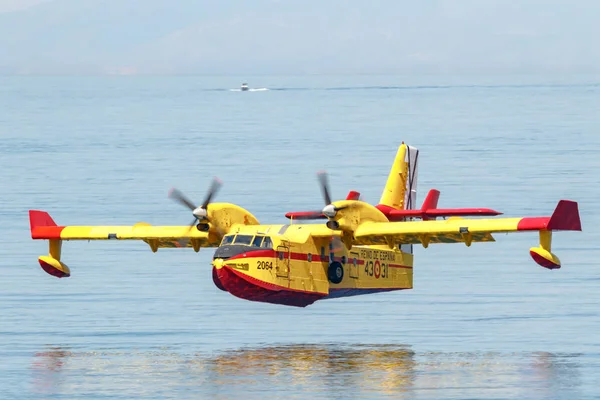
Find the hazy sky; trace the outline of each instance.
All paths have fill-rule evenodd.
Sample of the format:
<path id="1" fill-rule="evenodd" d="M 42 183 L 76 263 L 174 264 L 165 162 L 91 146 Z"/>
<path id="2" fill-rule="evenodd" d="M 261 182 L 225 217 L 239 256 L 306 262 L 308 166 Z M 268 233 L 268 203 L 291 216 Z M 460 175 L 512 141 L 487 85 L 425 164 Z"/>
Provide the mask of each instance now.
<path id="1" fill-rule="evenodd" d="M 389 0 L 355 1 L 345 0 L 0 0 L 0 73 L 84 73 L 281 74 L 326 73 L 533 73 L 600 72 L 600 0 L 429 0 L 411 1 Z"/>

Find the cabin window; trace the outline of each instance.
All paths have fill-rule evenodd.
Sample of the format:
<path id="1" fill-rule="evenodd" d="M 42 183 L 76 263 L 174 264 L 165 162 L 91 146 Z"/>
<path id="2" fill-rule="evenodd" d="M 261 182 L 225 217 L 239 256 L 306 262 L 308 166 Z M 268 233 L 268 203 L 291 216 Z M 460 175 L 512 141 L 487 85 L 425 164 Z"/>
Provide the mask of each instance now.
<path id="1" fill-rule="evenodd" d="M 346 258 L 347 257 L 343 256 L 341 258 L 341 262 L 344 266 L 346 263 Z"/>
<path id="2" fill-rule="evenodd" d="M 307 261 L 310 262 L 312 262 L 312 254 L 310 253 L 308 253 L 307 257 Z"/>
<path id="3" fill-rule="evenodd" d="M 265 237 L 261 245 L 262 248 L 266 248 L 271 249 L 273 248 L 273 246 L 271 238 L 267 236 L 268 237 Z"/>
<path id="4" fill-rule="evenodd" d="M 264 237 L 262 236 L 255 236 L 252 242 L 252 246 L 256 247 L 260 247 Z"/>
<path id="5" fill-rule="evenodd" d="M 225 245 L 230 244 L 232 243 L 235 236 L 236 235 L 227 235 L 229 236 L 224 236 L 222 240 L 221 245 Z"/>
<path id="6" fill-rule="evenodd" d="M 252 241 L 253 237 L 254 236 L 248 235 L 242 235 L 238 234 L 236 237 L 234 244 L 245 245 L 250 245 Z"/>

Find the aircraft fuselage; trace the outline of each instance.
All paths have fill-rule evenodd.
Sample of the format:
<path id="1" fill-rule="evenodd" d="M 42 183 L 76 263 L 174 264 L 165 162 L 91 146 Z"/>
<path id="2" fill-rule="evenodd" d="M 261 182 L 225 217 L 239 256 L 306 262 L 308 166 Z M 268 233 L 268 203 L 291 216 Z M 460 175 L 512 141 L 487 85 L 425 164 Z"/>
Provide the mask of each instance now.
<path id="1" fill-rule="evenodd" d="M 413 288 L 413 255 L 398 248 L 391 249 L 387 246 L 355 246 L 347 249 L 337 235 L 322 224 L 284 225 L 240 226 L 224 237 L 221 246 L 216 249 L 213 259 L 213 279 L 217 287 L 243 299 L 294 306 L 304 307 L 320 299 L 341 297 Z M 323 235 L 323 229 L 331 232 L 331 236 Z"/>

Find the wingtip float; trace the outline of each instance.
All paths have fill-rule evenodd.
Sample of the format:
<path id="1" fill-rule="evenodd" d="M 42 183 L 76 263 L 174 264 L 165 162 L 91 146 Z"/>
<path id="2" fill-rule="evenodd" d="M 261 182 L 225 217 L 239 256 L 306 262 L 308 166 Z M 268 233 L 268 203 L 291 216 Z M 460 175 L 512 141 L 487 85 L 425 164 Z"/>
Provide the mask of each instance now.
<path id="1" fill-rule="evenodd" d="M 498 216 L 503 213 L 487 208 L 438 208 L 440 191 L 431 189 L 420 207 L 416 206 L 418 150 L 403 143 L 398 150 L 379 203 L 372 205 L 361 200 L 359 192 L 350 191 L 344 200 L 332 201 L 326 173 L 319 173 L 319 181 L 326 206 L 320 210 L 287 213 L 290 224 L 262 225 L 250 212 L 235 204 L 210 202 L 222 183 L 215 178 L 203 202 L 198 206 L 175 189 L 170 192 L 170 197 L 192 211 L 194 219 L 189 226 L 152 226 L 146 223 L 139 223 L 132 226 L 59 226 L 45 211 L 29 210 L 32 239 L 49 240 L 49 254 L 39 257 L 40 267 L 50 275 L 60 278 L 69 277 L 72 271 L 61 261 L 62 242 L 66 240 L 138 240 L 146 242 L 154 252 L 162 248 L 192 248 L 197 251 L 204 247 L 216 248 L 212 262 L 212 278 L 217 287 L 242 299 L 286 305 L 304 307 L 318 300 L 397 290 L 411 289 L 413 285 L 413 245 L 427 246 L 438 243 L 463 243 L 468 246 L 475 242 L 494 242 L 493 233 L 539 231 L 539 246 L 529 248 L 530 255 L 537 264 L 548 269 L 561 268 L 560 260 L 552 252 L 552 232 L 557 231 L 582 231 L 577 202 L 561 199 L 551 216 L 511 218 L 481 218 Z M 327 223 L 297 223 L 303 220 L 323 220 Z"/>

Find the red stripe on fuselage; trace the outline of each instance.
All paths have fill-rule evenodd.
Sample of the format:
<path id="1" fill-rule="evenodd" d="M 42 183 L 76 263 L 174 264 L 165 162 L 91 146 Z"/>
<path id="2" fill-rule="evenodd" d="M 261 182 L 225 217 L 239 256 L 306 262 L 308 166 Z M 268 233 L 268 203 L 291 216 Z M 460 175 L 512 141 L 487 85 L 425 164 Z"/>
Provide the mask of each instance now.
<path id="1" fill-rule="evenodd" d="M 234 260 L 244 258 L 277 258 L 278 256 L 277 251 L 273 250 L 253 250 L 229 258 L 228 260 Z M 304 261 L 308 262 L 308 253 L 303 253 L 291 252 L 289 257 L 291 260 Z M 319 255 L 312 255 L 312 262 L 319 262 L 317 263 L 329 262 L 329 256 L 322 257 Z M 395 268 L 412 269 L 412 266 L 405 266 L 405 265 L 389 263 L 388 267 Z M 347 256 L 346 261 L 347 264 L 352 264 L 354 259 Z M 365 260 L 357 259 L 357 265 L 365 265 Z M 334 257 L 334 261 L 342 262 L 342 257 Z M 288 253 L 284 252 L 283 256 L 286 260 L 288 257 Z"/>
<path id="2" fill-rule="evenodd" d="M 397 264 L 389 264 L 387 265 L 391 268 L 399 268 L 406 269 L 410 269 L 414 268 L 412 266 L 408 266 Z"/>
<path id="3" fill-rule="evenodd" d="M 234 256 L 227 260 L 233 260 L 243 258 L 278 258 L 278 251 L 272 250 L 253 250 Z M 308 261 L 308 253 L 289 252 L 289 259 L 293 260 L 304 261 Z M 329 262 L 330 258 L 329 256 L 322 257 L 316 254 L 312 254 L 312 258 L 311 262 Z M 335 261 L 341 262 L 343 257 L 337 256 L 332 259 Z M 366 262 L 364 260 L 357 259 L 357 264 L 362 265 Z M 346 257 L 346 262 L 351 263 L 354 258 Z M 288 252 L 283 252 L 283 258 L 286 259 L 288 258 Z"/>

